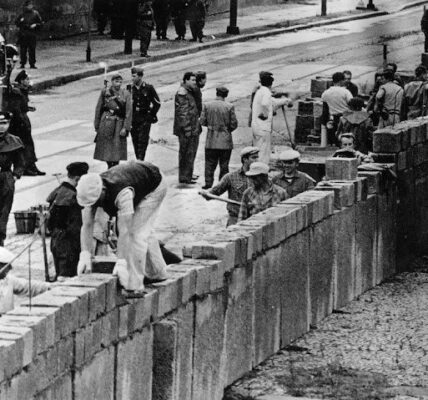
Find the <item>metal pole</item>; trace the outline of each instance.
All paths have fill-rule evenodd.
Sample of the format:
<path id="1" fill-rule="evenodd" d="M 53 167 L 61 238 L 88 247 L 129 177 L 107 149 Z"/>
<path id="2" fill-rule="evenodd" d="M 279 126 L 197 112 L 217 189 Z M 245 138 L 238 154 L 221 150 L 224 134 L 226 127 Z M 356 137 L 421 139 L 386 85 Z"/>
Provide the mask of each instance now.
<path id="1" fill-rule="evenodd" d="M 92 4 L 92 0 L 88 0 L 88 7 L 87 26 L 87 41 L 86 58 L 86 62 L 91 62 L 91 18 Z"/>
<path id="2" fill-rule="evenodd" d="M 326 16 L 327 14 L 327 0 L 321 0 L 321 16 Z"/>
<path id="3" fill-rule="evenodd" d="M 230 34 L 238 34 L 240 33 L 239 28 L 237 25 L 237 18 L 238 0 L 230 0 L 230 23 L 228 27 L 227 28 L 227 33 Z"/>

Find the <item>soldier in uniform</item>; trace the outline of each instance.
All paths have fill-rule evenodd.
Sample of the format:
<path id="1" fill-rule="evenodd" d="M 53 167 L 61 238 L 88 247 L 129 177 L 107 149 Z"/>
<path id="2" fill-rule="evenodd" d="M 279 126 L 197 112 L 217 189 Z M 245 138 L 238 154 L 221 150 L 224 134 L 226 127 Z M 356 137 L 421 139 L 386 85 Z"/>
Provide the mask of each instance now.
<path id="1" fill-rule="evenodd" d="M 203 41 L 203 30 L 205 23 L 205 18 L 206 14 L 205 5 L 202 0 L 191 0 L 189 4 L 188 11 L 188 15 L 189 23 L 192 35 L 192 39 L 189 41 L 195 41 L 199 40 L 201 44 Z"/>
<path id="2" fill-rule="evenodd" d="M 188 4 L 185 0 L 170 0 L 170 4 L 171 16 L 173 20 L 177 36 L 175 40 L 184 40 L 186 32 L 186 11 Z"/>
<path id="3" fill-rule="evenodd" d="M 131 135 L 137 160 L 144 160 L 149 141 L 149 136 L 152 123 L 156 123 L 158 119 L 156 115 L 160 107 L 160 100 L 154 87 L 143 80 L 143 68 L 132 67 L 131 71 L 133 84 L 130 88 L 132 99 L 132 124 Z"/>
<path id="4" fill-rule="evenodd" d="M 170 13 L 169 8 L 169 2 L 166 0 L 154 0 L 152 6 L 154 14 L 155 24 L 156 22 L 156 36 L 158 40 L 167 40 L 167 30 L 169 22 Z"/>
<path id="5" fill-rule="evenodd" d="M 140 39 L 140 57 L 150 57 L 147 53 L 150 44 L 151 38 L 151 33 L 155 25 L 151 0 L 139 0 L 138 4 L 137 19 L 137 33 Z"/>
<path id="6" fill-rule="evenodd" d="M 20 48 L 20 56 L 21 68 L 24 68 L 27 61 L 27 50 L 28 52 L 30 68 L 38 68 L 35 66 L 36 60 L 36 41 L 37 37 L 36 32 L 37 28 L 43 23 L 40 15 L 37 10 L 35 10 L 31 0 L 24 2 L 23 11 L 17 18 L 15 23 L 19 30 L 18 41 Z"/>
<path id="7" fill-rule="evenodd" d="M 77 268 L 80 252 L 80 232 L 82 224 L 81 212 L 82 208 L 78 205 L 76 197 L 76 187 L 82 175 L 88 173 L 89 165 L 85 162 L 73 162 L 66 167 L 67 171 L 67 178 L 48 196 L 47 201 L 50 205 L 50 215 L 48 221 L 48 227 L 51 233 L 51 251 L 53 255 L 57 279 L 64 277 L 71 277 L 77 275 Z"/>
<path id="8" fill-rule="evenodd" d="M 29 77 L 24 69 L 16 76 L 15 81 L 17 84 L 13 87 L 8 96 L 6 110 L 13 114 L 10 123 L 9 133 L 19 137 L 22 141 L 25 147 L 24 151 L 25 167 L 24 175 L 29 176 L 45 175 L 46 173 L 39 170 L 36 165 L 37 158 L 35 152 L 34 143 L 31 132 L 31 123 L 26 112 L 35 111 L 34 107 L 29 106 L 29 99 L 28 95 L 30 87 L 30 82 Z"/>
<path id="9" fill-rule="evenodd" d="M 21 177 L 24 171 L 24 161 L 23 152 L 24 146 L 21 140 L 16 136 L 9 134 L 10 114 L 6 112 L 0 112 L 0 246 L 3 246 L 6 235 L 7 224 L 9 215 L 13 202 L 15 187 L 15 181 Z"/>

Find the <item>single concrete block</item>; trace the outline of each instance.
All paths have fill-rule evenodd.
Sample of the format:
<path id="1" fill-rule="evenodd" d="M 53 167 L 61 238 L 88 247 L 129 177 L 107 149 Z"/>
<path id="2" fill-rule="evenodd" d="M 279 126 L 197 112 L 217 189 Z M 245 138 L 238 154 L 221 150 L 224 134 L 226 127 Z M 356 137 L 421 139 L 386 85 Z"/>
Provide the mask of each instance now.
<path id="1" fill-rule="evenodd" d="M 281 253 L 279 259 L 279 275 L 281 310 L 281 342 L 280 346 L 284 347 L 305 333 L 309 330 L 310 317 L 309 296 L 309 230 L 304 230 L 296 235 L 287 239 L 281 247 Z"/>
<path id="2" fill-rule="evenodd" d="M 235 263 L 235 251 L 236 242 L 224 242 L 226 243 L 219 242 L 214 244 L 206 242 L 199 242 L 192 245 L 192 258 L 197 259 L 212 259 L 223 260 L 227 266 L 233 266 Z"/>
<path id="3" fill-rule="evenodd" d="M 128 333 L 131 333 L 137 330 L 141 330 L 145 326 L 157 317 L 160 305 L 160 297 L 164 290 L 159 290 L 153 284 L 153 287 L 146 287 L 146 293 L 143 298 L 135 299 L 131 299 L 128 301 L 134 305 L 133 310 L 136 313 L 133 313 L 134 323 L 130 325 L 128 323 Z M 165 290 L 165 296 L 169 293 L 172 297 L 164 297 L 161 299 L 167 303 L 170 301 L 169 305 L 162 305 L 166 308 L 161 308 L 162 313 L 174 303 L 178 308 L 178 301 L 175 302 L 176 296 L 178 299 L 178 294 L 176 295 L 173 289 L 169 290 L 171 291 Z"/>
<path id="4" fill-rule="evenodd" d="M 115 351 L 113 347 L 111 347 L 101 351 L 87 364 L 75 372 L 74 383 L 74 400 L 89 400 L 110 399 L 114 399 L 114 379 Z"/>
<path id="5" fill-rule="evenodd" d="M 22 362 L 23 354 L 23 341 L 15 340 L 11 338 L 5 334 L 0 336 L 6 336 L 5 339 L 0 338 L 0 376 L 2 380 L 11 378 L 15 374 L 23 368 Z"/>
<path id="6" fill-rule="evenodd" d="M 285 208 L 296 215 L 296 233 L 299 232 L 308 226 L 308 222 L 307 207 L 303 205 L 291 204 L 287 203 L 284 201 L 277 205 L 277 207 Z"/>
<path id="7" fill-rule="evenodd" d="M 334 258 L 334 233 L 335 228 L 333 224 L 333 218 L 330 217 L 317 224 L 315 224 L 311 230 L 309 258 L 310 278 L 311 323 L 315 324 L 319 323 L 322 319 L 331 313 L 332 309 L 332 285 Z"/>
<path id="8" fill-rule="evenodd" d="M 330 191 L 328 192 L 334 191 L 334 201 L 333 205 L 335 210 L 339 210 L 344 207 L 346 206 L 347 201 L 345 192 L 344 187 L 339 184 L 333 183 L 332 184 L 330 180 L 325 182 L 320 182 L 314 189 L 314 190 L 323 191 Z"/>
<path id="9" fill-rule="evenodd" d="M 391 127 L 387 127 L 385 128 L 376 130 L 373 134 L 373 151 L 376 153 L 395 153 L 400 151 L 402 147 L 402 132 Z"/>
<path id="10" fill-rule="evenodd" d="M 119 334 L 119 309 L 117 308 L 112 310 L 107 314 L 101 317 L 101 323 L 102 325 L 101 330 L 102 334 L 101 343 L 102 347 L 107 347 L 114 343 L 118 342 Z"/>
<path id="11" fill-rule="evenodd" d="M 34 400 L 53 400 L 57 399 L 66 400 L 72 400 L 72 380 L 71 373 L 61 376 L 53 381 L 49 387 L 44 391 L 34 397 Z"/>
<path id="12" fill-rule="evenodd" d="M 17 337 L 22 337 L 23 343 L 23 356 L 21 361 L 23 368 L 31 363 L 33 359 L 34 345 L 34 334 L 33 330 L 27 327 L 18 326 L 3 324 L 0 317 L 0 335 L 4 333 L 9 333 L 14 334 L 19 336 Z"/>
<path id="13" fill-rule="evenodd" d="M 299 206 L 303 208 L 304 210 L 304 217 L 305 228 L 313 223 L 314 205 L 314 201 L 309 200 L 303 201 L 301 197 L 298 197 L 301 195 L 299 195 L 292 198 L 286 200 L 280 203 L 281 207 L 284 206 Z M 299 223 L 298 221 L 297 224 Z"/>
<path id="14" fill-rule="evenodd" d="M 254 278 L 253 280 L 254 290 L 254 356 L 253 365 L 257 365 L 279 350 L 280 342 L 280 298 L 279 294 L 281 290 L 280 284 L 280 268 L 279 270 L 281 248 L 277 248 L 268 250 L 265 256 L 260 257 L 253 262 L 253 270 Z"/>
<path id="15" fill-rule="evenodd" d="M 251 219 L 246 219 L 248 220 L 240 221 L 237 225 L 236 223 L 236 228 L 242 227 L 250 232 L 253 238 L 253 250 L 251 260 L 254 255 L 259 254 L 263 251 L 263 225 L 260 223 Z"/>
<path id="16" fill-rule="evenodd" d="M 170 277 L 165 281 L 160 282 L 149 285 L 158 292 L 158 312 L 159 318 L 170 312 L 178 308 L 178 307 L 181 302 L 181 296 L 178 289 L 178 279 L 170 273 Z M 139 300 L 139 302 L 144 302 L 144 298 Z M 137 320 L 137 327 L 140 325 Z"/>
<path id="17" fill-rule="evenodd" d="M 148 325 L 140 332 L 135 333 L 132 337 L 124 342 L 119 343 L 117 348 L 116 397 L 117 400 L 139 399 L 152 400 L 152 376 L 153 360 L 152 356 L 153 346 L 153 331 L 151 325 Z"/>
<path id="18" fill-rule="evenodd" d="M 356 254 L 355 281 L 354 295 L 358 296 L 365 291 L 375 285 L 375 276 L 377 265 L 377 197 L 371 194 L 366 201 L 358 203 L 356 207 Z"/>
<path id="19" fill-rule="evenodd" d="M 333 224 L 335 228 L 334 232 L 335 236 L 334 243 L 334 262 L 333 295 L 333 309 L 340 309 L 350 302 L 354 297 L 355 257 L 356 242 L 355 227 L 356 223 L 355 216 L 355 207 L 350 207 L 342 210 L 333 216 Z"/>
<path id="20" fill-rule="evenodd" d="M 326 180 L 355 180 L 357 177 L 358 158 L 338 158 L 332 157 L 326 159 Z"/>
<path id="21" fill-rule="evenodd" d="M 225 384 L 225 371 L 227 355 L 224 350 L 225 320 L 225 297 L 226 293 L 222 291 L 205 297 L 196 301 L 196 317 L 195 322 L 193 378 L 192 385 L 192 399 L 217 400 L 222 400 Z"/>
<path id="22" fill-rule="evenodd" d="M 194 260 L 185 260 L 178 264 L 173 264 L 168 266 L 168 271 L 174 272 L 175 274 L 179 274 L 179 291 L 181 291 L 181 304 L 185 304 L 191 300 L 196 293 L 196 279 L 197 273 L 195 268 L 189 267 L 189 265 L 186 265 L 186 262 Z"/>
<path id="23" fill-rule="evenodd" d="M 58 360 L 57 364 L 58 368 L 58 374 L 68 373 L 74 366 L 74 341 L 72 336 L 69 336 L 60 340 L 56 345 L 57 351 Z"/>
<path id="24" fill-rule="evenodd" d="M 367 179 L 368 193 L 369 194 L 381 193 L 381 180 L 382 174 L 381 172 L 371 171 L 358 171 L 358 177 L 362 177 Z"/>
<path id="25" fill-rule="evenodd" d="M 271 218 L 267 217 L 261 213 L 255 215 L 249 218 L 262 225 L 262 249 L 265 250 L 273 247 L 273 243 L 275 242 L 275 229 L 274 222 Z"/>
<path id="26" fill-rule="evenodd" d="M 252 363 L 254 346 L 253 339 L 253 327 L 254 323 L 253 318 L 254 303 L 253 288 L 253 268 L 250 263 L 246 267 L 235 269 L 230 273 L 228 285 L 229 291 L 227 304 L 225 328 L 225 339 L 226 347 L 225 351 L 227 356 L 225 380 L 225 384 L 229 385 L 252 369 L 253 365 Z"/>

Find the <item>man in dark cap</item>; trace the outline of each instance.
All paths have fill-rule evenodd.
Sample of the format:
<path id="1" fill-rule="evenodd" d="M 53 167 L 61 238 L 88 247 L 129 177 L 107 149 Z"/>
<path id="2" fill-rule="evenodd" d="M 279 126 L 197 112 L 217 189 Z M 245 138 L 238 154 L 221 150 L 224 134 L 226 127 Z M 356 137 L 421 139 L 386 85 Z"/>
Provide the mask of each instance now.
<path id="1" fill-rule="evenodd" d="M 35 111 L 34 107 L 29 106 L 29 98 L 30 80 L 25 70 L 23 70 L 15 78 L 16 85 L 12 89 L 8 97 L 6 110 L 13 114 L 10 123 L 9 133 L 19 137 L 22 141 L 24 145 L 24 152 L 25 168 L 24 175 L 29 176 L 45 175 L 46 173 L 39 170 L 36 165 L 37 158 L 35 152 L 34 143 L 31 132 L 31 123 L 27 113 L 30 111 Z"/>
<path id="2" fill-rule="evenodd" d="M 13 202 L 15 187 L 15 181 L 21 177 L 24 171 L 24 162 L 23 151 L 24 147 L 22 141 L 16 136 L 9 134 L 10 114 L 6 112 L 0 112 L 0 246 L 3 246 L 6 235 L 8 218 L 10 213 Z"/>
<path id="3" fill-rule="evenodd" d="M 131 70 L 133 84 L 130 86 L 130 90 L 132 97 L 132 124 L 131 135 L 137 160 L 144 160 L 149 141 L 149 136 L 152 123 L 157 123 L 157 113 L 159 110 L 161 104 L 157 93 L 154 87 L 143 80 L 144 72 L 142 68 L 133 67 Z"/>
<path id="4" fill-rule="evenodd" d="M 23 11 L 16 19 L 15 23 L 19 30 L 18 38 L 18 42 L 20 46 L 20 56 L 21 68 L 24 68 L 27 61 L 27 50 L 29 58 L 30 68 L 38 68 L 35 66 L 36 60 L 36 41 L 37 37 L 36 32 L 37 28 L 42 25 L 42 20 L 40 14 L 34 8 L 32 1 L 25 1 L 23 7 Z"/>
<path id="5" fill-rule="evenodd" d="M 201 125 L 207 127 L 207 134 L 205 148 L 205 185 L 202 189 L 207 189 L 212 187 L 214 180 L 214 173 L 218 163 L 220 169 L 219 180 L 229 172 L 229 163 L 233 147 L 232 132 L 237 128 L 238 124 L 235 112 L 234 107 L 231 103 L 224 101 L 230 91 L 226 88 L 221 86 L 216 89 L 216 99 L 210 102 L 204 104 L 200 120 Z"/>
<path id="6" fill-rule="evenodd" d="M 89 165 L 85 162 L 73 162 L 66 167 L 67 171 L 67 178 L 48 196 L 47 201 L 50 205 L 50 215 L 48 221 L 48 227 L 51 233 L 51 251 L 53 255 L 57 279 L 61 280 L 65 277 L 71 277 L 77 275 L 77 265 L 79 260 L 80 248 L 80 231 L 82 224 L 81 212 L 82 208 L 78 205 L 76 197 L 76 187 L 82 175 L 88 173 Z"/>

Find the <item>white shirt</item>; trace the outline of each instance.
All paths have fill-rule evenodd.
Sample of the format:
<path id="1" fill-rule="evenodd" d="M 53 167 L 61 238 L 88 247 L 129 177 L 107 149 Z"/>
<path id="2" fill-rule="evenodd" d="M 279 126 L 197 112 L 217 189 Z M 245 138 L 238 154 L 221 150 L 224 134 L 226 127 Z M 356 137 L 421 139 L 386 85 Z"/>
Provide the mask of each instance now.
<path id="1" fill-rule="evenodd" d="M 330 115 L 342 114 L 346 111 L 349 111 L 348 103 L 353 97 L 350 91 L 343 87 L 339 86 L 333 86 L 323 92 L 322 97 L 321 95 L 322 100 L 328 104 Z"/>

